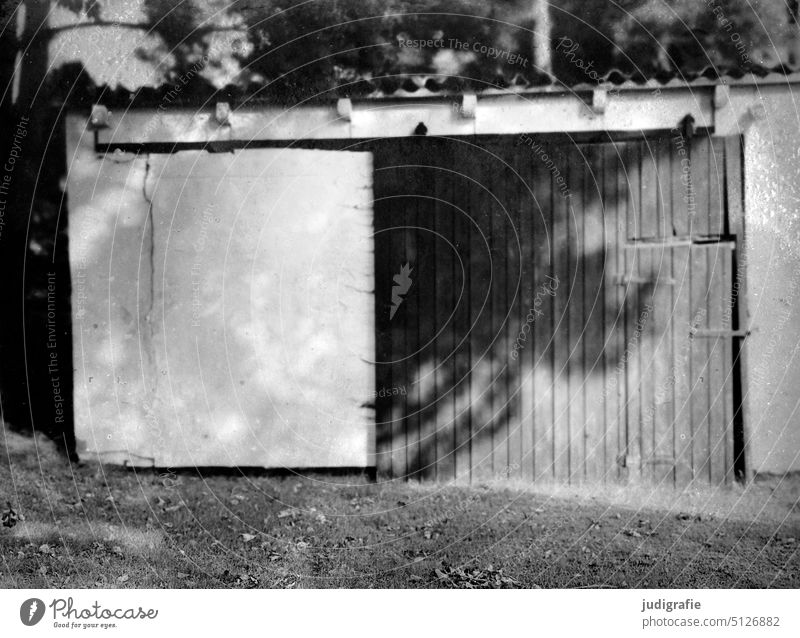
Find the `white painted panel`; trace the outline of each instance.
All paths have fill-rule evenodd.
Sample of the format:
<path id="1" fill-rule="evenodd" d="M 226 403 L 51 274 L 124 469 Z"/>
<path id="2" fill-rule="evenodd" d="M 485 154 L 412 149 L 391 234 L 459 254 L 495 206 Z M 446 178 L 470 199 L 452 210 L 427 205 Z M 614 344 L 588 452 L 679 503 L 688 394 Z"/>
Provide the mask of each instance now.
<path id="1" fill-rule="evenodd" d="M 191 152 L 145 158 L 99 156 L 89 152 L 90 143 L 76 131 L 81 123 L 73 117 L 70 153 L 80 158 L 72 164 L 69 182 L 72 273 L 85 278 L 79 318 L 73 298 L 75 330 L 75 424 L 79 455 L 115 462 L 150 463 L 160 466 L 364 467 L 374 463 L 374 412 L 370 406 L 374 389 L 374 328 L 371 154 L 296 150 L 251 150 L 219 155 Z"/>
<path id="2" fill-rule="evenodd" d="M 372 171 L 370 154 L 291 150 L 253 150 L 216 155 L 199 151 L 152 157 L 147 184 L 154 220 L 154 346 L 158 368 L 157 407 L 171 427 L 166 446 L 155 451 L 156 465 L 240 465 L 304 467 L 367 466 L 373 413 L 367 406 L 373 387 L 374 320 L 371 191 Z"/>
<path id="3" fill-rule="evenodd" d="M 93 135 L 85 131 L 85 117 L 69 117 L 67 124 L 67 148 L 69 224 L 69 254 L 72 284 L 73 381 L 74 421 L 77 451 L 80 456 L 122 462 L 149 463 L 152 456 L 152 439 L 145 409 L 153 385 L 152 348 L 142 309 L 149 305 L 151 278 L 148 267 L 149 249 L 145 233 L 149 206 L 141 194 L 147 166 L 145 158 L 126 154 L 97 155 L 93 150 Z"/>

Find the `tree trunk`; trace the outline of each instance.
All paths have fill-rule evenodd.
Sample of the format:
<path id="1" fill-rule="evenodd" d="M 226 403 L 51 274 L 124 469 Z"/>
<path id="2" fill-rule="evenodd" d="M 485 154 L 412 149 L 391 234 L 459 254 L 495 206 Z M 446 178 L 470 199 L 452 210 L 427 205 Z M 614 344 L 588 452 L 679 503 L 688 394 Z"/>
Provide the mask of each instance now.
<path id="1" fill-rule="evenodd" d="M 532 16 L 534 20 L 533 47 L 534 63 L 537 70 L 548 74 L 552 74 L 552 68 L 551 25 L 549 4 L 547 0 L 530 0 L 532 3 Z"/>

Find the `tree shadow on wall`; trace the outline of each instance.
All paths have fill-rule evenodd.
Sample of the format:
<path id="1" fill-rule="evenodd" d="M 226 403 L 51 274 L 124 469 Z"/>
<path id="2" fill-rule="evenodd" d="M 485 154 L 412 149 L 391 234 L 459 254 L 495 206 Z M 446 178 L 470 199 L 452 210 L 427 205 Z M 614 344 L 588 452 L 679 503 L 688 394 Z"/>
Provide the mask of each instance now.
<path id="1" fill-rule="evenodd" d="M 563 139 L 528 142 L 523 138 L 407 138 L 375 144 L 376 299 L 378 340 L 377 469 L 390 476 L 455 480 L 516 477 L 529 479 L 578 481 L 623 476 L 629 443 L 622 392 L 626 354 L 631 335 L 652 297 L 655 284 L 649 278 L 630 278 L 635 266 L 623 249 L 632 213 L 626 164 L 639 161 L 650 147 L 639 142 L 579 144 Z M 398 304 L 394 293 L 406 264 L 412 282 Z M 652 263 L 655 279 L 664 264 Z M 669 153 L 663 144 L 654 153 Z"/>

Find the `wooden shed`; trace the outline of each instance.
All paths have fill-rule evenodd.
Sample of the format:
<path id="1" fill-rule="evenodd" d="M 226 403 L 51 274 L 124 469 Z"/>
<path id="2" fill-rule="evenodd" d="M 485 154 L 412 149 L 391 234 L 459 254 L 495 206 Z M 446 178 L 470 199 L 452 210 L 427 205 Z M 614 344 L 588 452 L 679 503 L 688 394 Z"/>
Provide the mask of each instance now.
<path id="1" fill-rule="evenodd" d="M 118 462 L 161 466 L 375 467 L 381 476 L 449 481 L 494 478 L 573 482 L 645 479 L 663 484 L 728 483 L 751 468 L 747 400 L 745 204 L 746 130 L 761 117 L 755 93 L 781 95 L 781 87 L 712 84 L 628 87 L 609 95 L 604 89 L 350 100 L 285 109 L 249 103 L 197 110 L 95 107 L 91 114 L 73 113 L 67 121 L 75 373 L 75 421 L 78 454 Z"/>

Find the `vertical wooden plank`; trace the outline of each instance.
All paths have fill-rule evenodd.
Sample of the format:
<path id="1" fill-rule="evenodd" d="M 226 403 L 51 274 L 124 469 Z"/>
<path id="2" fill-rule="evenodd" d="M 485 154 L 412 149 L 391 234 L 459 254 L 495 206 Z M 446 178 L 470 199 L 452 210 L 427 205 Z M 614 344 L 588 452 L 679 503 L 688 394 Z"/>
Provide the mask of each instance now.
<path id="1" fill-rule="evenodd" d="M 728 474 L 727 459 L 727 440 L 729 407 L 726 403 L 727 395 L 725 388 L 730 376 L 730 370 L 727 366 L 730 337 L 719 336 L 707 338 L 709 353 L 708 380 L 710 393 L 709 404 L 709 435 L 710 481 L 713 486 L 724 484 Z M 709 272 L 708 323 L 712 329 L 723 330 L 722 320 L 725 301 L 730 298 L 730 268 L 728 262 L 731 256 L 729 244 L 710 244 L 705 248 L 708 254 Z"/>
<path id="2" fill-rule="evenodd" d="M 487 389 L 489 383 L 488 362 L 486 358 L 484 332 L 490 309 L 488 283 L 488 265 L 490 261 L 488 242 L 489 214 L 484 205 L 485 199 L 478 169 L 485 159 L 483 150 L 474 146 L 475 139 L 470 137 L 470 151 L 461 170 L 466 176 L 465 186 L 469 189 L 470 241 L 469 281 L 470 321 L 469 346 L 470 363 L 469 374 L 470 424 L 470 480 L 478 479 L 486 455 L 491 449 L 485 443 L 489 420 Z"/>
<path id="3" fill-rule="evenodd" d="M 553 196 L 552 254 L 554 277 L 559 281 L 557 293 L 553 299 L 553 362 L 554 366 L 553 379 L 553 476 L 557 482 L 567 482 L 570 477 L 570 384 L 569 373 L 570 345 L 570 300 L 573 293 L 571 264 L 574 260 L 574 249 L 572 245 L 570 226 L 572 222 L 571 209 L 576 188 L 580 191 L 580 182 L 576 185 L 569 169 L 570 153 L 568 147 L 551 147 L 550 152 L 557 160 L 567 178 L 568 197 Z M 547 282 L 537 281 L 537 291 Z"/>
<path id="4" fill-rule="evenodd" d="M 573 147 L 570 151 L 570 160 L 569 164 L 570 180 L 573 187 L 571 199 L 572 206 L 569 213 L 570 273 L 571 291 L 568 312 L 569 328 L 569 365 L 568 370 L 569 392 L 569 439 L 570 483 L 578 483 L 584 481 L 586 468 L 585 442 L 585 373 L 586 369 L 585 340 L 586 309 L 584 305 L 585 269 L 584 239 L 585 235 L 585 192 L 584 179 L 587 170 L 584 147 Z"/>
<path id="5" fill-rule="evenodd" d="M 491 476 L 492 449 L 493 402 L 492 397 L 495 391 L 493 380 L 492 343 L 494 337 L 492 317 L 493 310 L 492 297 L 493 262 L 492 245 L 492 214 L 490 206 L 485 167 L 491 164 L 489 154 L 481 147 L 474 147 L 466 168 L 475 181 L 472 186 L 471 209 L 477 227 L 472 232 L 470 261 L 471 281 L 470 293 L 471 297 L 472 328 L 470 342 L 471 358 L 470 392 L 472 411 L 472 480 Z"/>
<path id="6" fill-rule="evenodd" d="M 628 203 L 626 207 L 626 239 L 631 240 L 642 237 L 639 203 L 641 195 L 640 177 L 641 173 L 641 150 L 639 141 L 630 141 L 625 144 L 624 163 L 623 169 L 628 187 Z M 630 190 L 635 184 L 635 192 Z"/>
<path id="7" fill-rule="evenodd" d="M 706 236 L 710 234 L 709 194 L 709 136 L 697 136 L 691 139 L 690 163 L 691 187 L 693 201 L 689 211 L 689 230 L 691 235 L 698 236 Z"/>
<path id="8" fill-rule="evenodd" d="M 505 211 L 504 218 L 505 252 L 506 275 L 504 281 L 506 305 L 508 316 L 505 326 L 503 357 L 508 365 L 506 377 L 507 404 L 505 417 L 507 432 L 505 466 L 496 469 L 498 476 L 517 476 L 520 469 L 521 447 L 520 425 L 521 421 L 520 404 L 520 358 L 510 358 L 510 347 L 518 337 L 522 326 L 519 319 L 520 307 L 520 257 L 521 245 L 519 241 L 519 200 L 516 181 L 514 161 L 514 146 L 502 137 L 496 148 L 496 152 L 502 165 L 496 193 Z M 529 347 L 529 342 L 525 341 L 525 347 Z"/>
<path id="9" fill-rule="evenodd" d="M 436 478 L 440 481 L 452 481 L 455 477 L 454 455 L 455 451 L 454 350 L 454 310 L 455 306 L 454 289 L 454 256 L 453 227 L 454 217 L 452 204 L 453 180 L 450 173 L 441 169 L 453 167 L 452 142 L 446 139 L 432 140 L 431 152 L 426 156 L 426 163 L 431 164 L 431 172 L 435 185 L 433 192 L 434 199 L 431 203 L 434 216 L 433 222 L 435 250 L 435 327 L 433 348 L 435 352 L 436 406 Z"/>
<path id="10" fill-rule="evenodd" d="M 606 267 L 604 275 L 604 381 L 602 390 L 604 397 L 604 480 L 619 479 L 619 457 L 622 451 L 621 440 L 620 390 L 622 386 L 618 365 L 618 356 L 624 349 L 624 321 L 622 288 L 617 280 L 624 270 L 623 246 L 625 241 L 624 228 L 624 212 L 619 197 L 618 185 L 623 178 L 617 146 L 611 142 L 602 145 L 603 183 L 603 217 L 606 252 Z"/>
<path id="11" fill-rule="evenodd" d="M 508 279 L 512 293 L 516 287 L 515 318 L 517 336 L 522 329 L 526 337 L 524 349 L 516 356 L 517 378 L 515 403 L 517 408 L 516 429 L 512 431 L 512 438 L 510 442 L 510 478 L 532 481 L 534 457 L 533 448 L 534 435 L 533 412 L 533 398 L 534 394 L 533 379 L 534 326 L 528 322 L 527 316 L 531 306 L 533 270 L 533 253 L 531 232 L 532 222 L 532 199 L 528 190 L 531 171 L 528 146 L 515 146 L 508 144 L 510 162 L 516 174 L 512 175 L 513 187 L 509 191 L 514 209 L 516 226 L 511 245 L 517 256 L 516 267 L 511 269 L 516 275 Z M 516 338 L 513 328 L 509 336 L 512 344 Z"/>
<path id="12" fill-rule="evenodd" d="M 667 226 L 668 231 L 671 226 L 672 235 L 679 237 L 685 237 L 689 235 L 689 219 L 691 166 L 690 161 L 690 141 L 686 139 L 682 132 L 671 131 L 668 149 L 669 170 L 671 177 L 671 207 L 669 211 L 669 218 Z"/>
<path id="13" fill-rule="evenodd" d="M 584 267 L 584 300 L 585 326 L 583 342 L 584 362 L 584 397 L 585 415 L 584 419 L 585 467 L 586 479 L 593 482 L 602 481 L 606 472 L 605 438 L 606 426 L 605 386 L 606 382 L 605 350 L 606 346 L 605 318 L 606 294 L 606 273 L 615 269 L 611 262 L 613 254 L 609 252 L 609 240 L 603 215 L 604 193 L 603 146 L 595 144 L 585 147 L 587 165 L 584 180 L 584 208 L 583 213 L 584 235 L 583 247 Z"/>
<path id="14" fill-rule="evenodd" d="M 625 298 L 625 326 L 626 342 L 622 357 L 625 374 L 626 406 L 626 448 L 625 465 L 628 477 L 637 480 L 641 478 L 642 468 L 642 435 L 641 431 L 642 415 L 640 384 L 640 352 L 641 344 L 639 286 L 634 281 L 640 276 L 639 251 L 626 247 L 624 275 L 627 279 L 624 286 Z M 641 202 L 641 148 L 639 142 L 629 142 L 625 151 L 626 199 L 627 238 L 635 237 L 639 221 Z"/>
<path id="15" fill-rule="evenodd" d="M 693 454 L 695 479 L 706 483 L 711 479 L 711 456 L 709 412 L 710 408 L 709 361 L 709 339 L 694 338 L 692 344 L 692 382 L 693 424 L 695 429 L 693 433 Z M 694 193 L 695 212 L 692 236 L 707 236 L 711 234 L 712 224 L 710 171 L 709 173 L 711 148 L 710 135 L 695 137 L 692 141 L 692 186 Z M 708 251 L 701 246 L 693 246 L 692 251 L 692 324 L 702 329 L 709 328 L 708 303 L 710 277 Z"/>
<path id="16" fill-rule="evenodd" d="M 733 387 L 734 376 L 736 372 L 733 365 L 733 339 L 726 338 L 722 345 L 721 361 L 723 374 L 722 386 L 723 418 L 722 428 L 723 450 L 721 455 L 724 468 L 724 475 L 721 480 L 725 485 L 729 484 L 734 480 L 733 449 L 734 414 Z M 721 307 L 723 313 L 733 305 L 732 293 L 733 289 L 733 246 L 729 254 L 725 256 L 722 272 L 722 279 L 723 293 Z"/>
<path id="17" fill-rule="evenodd" d="M 656 284 L 653 299 L 653 315 L 652 320 L 655 330 L 654 377 L 655 388 L 654 401 L 654 480 L 661 485 L 674 485 L 675 440 L 674 423 L 674 380 L 671 363 L 673 359 L 672 319 L 674 308 L 674 284 L 672 251 L 666 247 L 656 251 L 658 262 L 654 267 Z M 667 138 L 656 141 L 658 175 L 658 187 L 657 200 L 659 215 L 659 236 L 666 240 L 671 236 L 672 222 L 672 212 L 673 176 L 671 170 L 671 149 Z"/>
<path id="18" fill-rule="evenodd" d="M 652 273 L 656 281 L 653 297 L 653 310 L 650 322 L 653 327 L 652 335 L 654 346 L 652 350 L 653 357 L 652 364 L 654 390 L 653 399 L 653 448 L 652 469 L 654 482 L 661 485 L 672 485 L 674 481 L 674 438 L 672 409 L 673 405 L 673 387 L 672 372 L 670 364 L 672 360 L 672 347 L 671 320 L 673 308 L 672 297 L 672 263 L 670 251 L 666 249 L 656 251 L 659 261 Z"/>
<path id="19" fill-rule="evenodd" d="M 725 233 L 725 217 L 724 213 L 725 193 L 725 138 L 711 137 L 709 143 L 709 166 L 708 170 L 709 198 L 709 235 L 720 236 Z"/>
<path id="20" fill-rule="evenodd" d="M 420 232 L 416 229 L 419 224 L 419 201 L 407 192 L 411 182 L 405 181 L 404 188 L 403 222 L 406 226 L 406 259 L 412 269 L 410 276 L 412 284 L 403 301 L 405 325 L 405 341 L 402 353 L 405 372 L 406 400 L 406 472 L 409 479 L 420 480 L 421 452 L 420 448 L 421 428 L 420 412 L 423 398 L 418 378 L 421 360 L 419 352 L 420 346 L 420 307 L 421 291 L 419 285 L 419 274 L 421 263 Z M 400 164 L 417 164 L 416 158 L 412 155 L 410 162 L 405 150 L 415 141 L 401 138 L 395 161 Z M 419 176 L 419 169 L 405 169 L 410 180 Z"/>
<path id="21" fill-rule="evenodd" d="M 641 143 L 641 187 L 642 207 L 640 211 L 640 233 L 639 238 L 656 238 L 659 230 L 657 201 L 659 200 L 657 190 L 658 186 L 656 157 L 657 151 L 657 143 L 653 140 L 646 138 Z"/>
<path id="22" fill-rule="evenodd" d="M 643 477 L 648 480 L 654 478 L 656 434 L 657 428 L 656 419 L 655 392 L 656 388 L 655 349 L 659 337 L 654 310 L 647 313 L 641 337 L 640 350 L 641 357 L 640 382 L 640 391 L 642 415 L 641 428 L 642 463 Z M 658 225 L 658 178 L 655 161 L 656 146 L 652 141 L 645 140 L 642 144 L 642 161 L 640 217 L 643 237 L 656 237 Z M 649 308 L 653 308 L 655 291 L 659 264 L 663 249 L 654 248 L 638 250 L 639 274 L 644 281 L 640 282 L 640 317 Z"/>
<path id="23" fill-rule="evenodd" d="M 470 286 L 471 238 L 472 226 L 470 206 L 471 183 L 463 172 L 469 158 L 474 152 L 465 140 L 454 141 L 453 168 L 455 172 L 451 177 L 453 185 L 455 251 L 458 258 L 456 275 L 453 283 L 457 298 L 455 320 L 457 344 L 455 348 L 456 390 L 455 465 L 456 478 L 460 481 L 470 480 L 470 468 L 471 403 L 469 375 L 470 369 L 470 348 L 471 314 Z"/>
<path id="24" fill-rule="evenodd" d="M 391 404 L 392 432 L 392 476 L 406 479 L 408 475 L 407 452 L 408 446 L 406 396 L 399 393 L 399 388 L 406 385 L 406 357 L 409 327 L 411 319 L 408 310 L 406 293 L 403 297 L 402 305 L 397 307 L 390 319 L 391 348 L 390 355 L 391 380 L 389 384 L 379 389 L 379 396 L 383 390 L 387 401 Z M 415 182 L 416 174 L 414 169 L 403 167 L 402 173 L 400 198 L 391 199 L 392 214 L 388 222 L 388 235 L 392 246 L 390 266 L 390 285 L 393 289 L 403 265 L 409 262 L 407 252 L 405 227 L 409 207 L 414 205 L 413 200 L 407 195 Z M 407 162 L 407 144 L 404 140 L 397 149 L 402 153 L 395 158 L 402 163 Z"/>
<path id="25" fill-rule="evenodd" d="M 624 143 L 613 144 L 614 152 L 613 164 L 616 177 L 616 188 L 617 264 L 614 280 L 616 294 L 615 327 L 617 337 L 613 360 L 609 361 L 615 368 L 617 403 L 616 415 L 617 443 L 616 474 L 620 479 L 627 475 L 626 461 L 628 440 L 627 439 L 627 424 L 628 396 L 626 384 L 626 363 L 624 359 L 627 346 L 626 321 L 626 288 L 622 280 L 626 274 L 626 257 L 625 246 L 627 239 L 627 218 L 628 196 L 630 185 L 626 168 L 626 158 L 628 151 L 628 145 Z"/>
<path id="26" fill-rule="evenodd" d="M 708 364 L 709 360 L 708 339 L 693 336 L 691 340 L 691 404 L 693 432 L 692 441 L 693 480 L 705 483 L 710 480 L 709 413 L 709 383 Z M 707 306 L 708 282 L 707 250 L 701 245 L 693 245 L 691 249 L 691 325 L 692 335 L 699 329 L 708 329 L 708 310 Z"/>
<path id="27" fill-rule="evenodd" d="M 673 180 L 671 159 L 674 151 L 667 136 L 662 136 L 655 141 L 656 163 L 656 170 L 658 185 L 658 217 L 657 236 L 661 238 L 669 238 L 673 236 L 674 217 L 672 200 L 673 192 Z"/>
<path id="28" fill-rule="evenodd" d="M 674 345 L 674 357 L 672 363 L 672 374 L 675 380 L 674 395 L 675 435 L 675 485 L 683 488 L 693 481 L 693 435 L 694 429 L 691 396 L 692 381 L 691 352 L 692 341 L 690 335 L 692 327 L 691 296 L 691 268 L 690 249 L 687 245 L 672 249 L 675 304 L 671 320 Z"/>
<path id="29" fill-rule="evenodd" d="M 555 352 L 555 334 L 554 329 L 557 324 L 554 295 L 565 295 L 564 277 L 557 283 L 553 280 L 557 273 L 554 254 L 563 249 L 558 240 L 556 228 L 553 218 L 556 205 L 559 211 L 563 211 L 566 188 L 566 182 L 560 185 L 550 171 L 546 170 L 536 158 L 532 157 L 530 161 L 532 186 L 534 190 L 531 226 L 534 264 L 531 285 L 531 300 L 528 306 L 534 317 L 532 358 L 534 397 L 534 459 L 533 468 L 536 481 L 553 479 L 556 467 L 554 433 L 554 385 L 562 382 L 557 375 Z M 553 158 L 561 173 L 562 180 L 566 180 L 563 156 L 559 156 L 552 147 L 545 147 L 548 156 Z M 554 294 L 544 293 L 542 287 L 549 285 Z"/>
<path id="30" fill-rule="evenodd" d="M 436 258 L 437 244 L 434 233 L 435 209 L 429 196 L 434 192 L 433 168 L 416 168 L 416 183 L 409 185 L 409 192 L 414 198 L 418 229 L 417 240 L 419 251 L 415 282 L 419 298 L 416 367 L 416 375 L 420 388 L 421 402 L 419 408 L 419 462 L 418 476 L 424 480 L 435 480 L 436 461 L 437 407 L 438 389 L 436 385 L 436 359 L 435 336 L 437 332 L 436 319 Z M 421 165 L 427 164 L 431 152 L 430 141 L 417 138 L 409 138 L 409 144 L 415 144 L 415 151 L 410 151 L 406 161 L 410 164 Z"/>
<path id="31" fill-rule="evenodd" d="M 492 214 L 492 252 L 493 258 L 492 277 L 493 338 L 495 339 L 492 359 L 493 363 L 492 470 L 492 476 L 505 477 L 508 466 L 509 426 L 509 363 L 507 338 L 511 316 L 507 295 L 508 262 L 507 237 L 509 224 L 507 202 L 503 196 L 506 171 L 501 160 L 496 156 L 501 155 L 501 144 L 493 137 L 485 146 L 492 152 L 488 159 L 488 184 Z"/>

